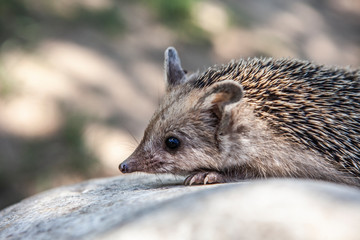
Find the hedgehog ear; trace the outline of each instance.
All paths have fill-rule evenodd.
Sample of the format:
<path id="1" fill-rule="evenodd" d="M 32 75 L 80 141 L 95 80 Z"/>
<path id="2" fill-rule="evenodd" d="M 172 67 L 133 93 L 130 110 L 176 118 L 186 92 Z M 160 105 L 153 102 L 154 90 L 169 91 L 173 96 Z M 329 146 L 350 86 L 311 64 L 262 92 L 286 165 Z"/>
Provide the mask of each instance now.
<path id="1" fill-rule="evenodd" d="M 184 70 L 182 68 L 180 59 L 175 48 L 171 47 L 167 48 L 164 55 L 165 55 L 164 65 L 165 67 L 165 77 L 167 85 L 167 87 L 171 87 L 182 84 L 186 82 L 186 74 Z"/>
<path id="2" fill-rule="evenodd" d="M 210 88 L 205 94 L 203 98 L 203 105 L 205 108 L 209 108 L 216 114 L 219 119 L 222 119 L 225 111 L 230 109 L 228 108 L 224 108 L 231 105 L 233 103 L 239 102 L 242 98 L 244 94 L 242 86 L 238 83 L 232 80 L 226 80 L 214 84 Z"/>

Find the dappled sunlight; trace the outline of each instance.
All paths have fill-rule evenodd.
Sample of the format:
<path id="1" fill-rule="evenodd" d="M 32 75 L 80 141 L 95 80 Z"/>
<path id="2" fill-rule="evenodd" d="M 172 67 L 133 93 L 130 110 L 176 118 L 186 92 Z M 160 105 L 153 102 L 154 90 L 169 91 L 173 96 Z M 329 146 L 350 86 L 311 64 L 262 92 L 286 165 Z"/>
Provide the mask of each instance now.
<path id="1" fill-rule="evenodd" d="M 56 12 L 66 17 L 70 17 L 71 15 L 75 13 L 76 8 L 80 6 L 87 9 L 95 11 L 103 10 L 109 8 L 113 6 L 111 0 L 56 0 L 58 1 L 53 1 L 53 6 L 52 6 Z"/>
<path id="2" fill-rule="evenodd" d="M 36 55 L 18 51 L 12 51 L 2 55 L 2 59 L 3 67 L 7 70 L 7 74 L 11 76 L 12 80 L 20 92 L 26 93 L 31 95 L 35 98 L 45 98 L 45 101 L 53 101 L 68 98 L 76 95 L 75 89 L 71 82 L 71 78 L 69 78 L 61 72 L 55 71 L 49 65 L 45 59 L 40 58 Z"/>
<path id="3" fill-rule="evenodd" d="M 119 174 L 118 166 L 120 162 L 121 162 L 129 156 L 135 148 L 137 144 L 130 134 L 118 129 L 119 128 L 113 128 L 105 125 L 99 124 L 94 123 L 87 126 L 84 132 L 85 142 L 88 147 L 96 156 L 104 167 L 107 173 L 112 175 Z"/>
<path id="4" fill-rule="evenodd" d="M 310 56 L 316 61 L 326 63 L 333 61 L 340 55 L 342 50 L 337 48 L 333 41 L 330 39 L 325 35 L 320 33 L 321 34 L 314 34 L 306 43 L 306 53 Z M 326 55 L 321 54 L 326 51 Z"/>
<path id="5" fill-rule="evenodd" d="M 31 138 L 39 138 L 54 134 L 58 131 L 62 123 L 62 115 L 53 102 L 46 101 L 46 99 L 35 99 L 29 96 L 25 97 L 21 97 L 0 103 L 0 129 L 10 134 L 22 137 Z"/>
<path id="6" fill-rule="evenodd" d="M 232 29 L 214 38 L 214 50 L 216 57 L 222 59 L 222 61 L 227 61 L 230 59 L 246 58 L 252 56 L 256 52 L 258 53 L 257 56 L 269 56 L 281 58 L 282 57 L 292 57 L 296 56 L 296 52 L 289 47 L 287 47 L 287 37 L 284 38 L 272 30 L 267 28 L 260 28 L 251 31 L 245 30 Z"/>
<path id="7" fill-rule="evenodd" d="M 45 43 L 39 51 L 47 60 L 55 70 L 59 71 L 72 79 L 73 85 L 78 86 L 75 102 L 76 102 L 86 109 L 88 109 L 93 115 L 97 115 L 96 111 L 102 112 L 106 109 L 110 110 L 106 114 L 107 118 L 116 111 L 121 111 L 129 113 L 133 117 L 137 117 L 137 111 L 139 111 L 150 114 L 154 108 L 151 102 L 143 95 L 139 95 L 137 91 L 131 83 L 132 79 L 123 72 L 121 68 L 117 63 L 93 50 L 80 45 L 67 42 L 52 41 Z M 135 112 L 132 105 L 128 104 L 130 98 L 132 103 L 140 108 Z M 156 72 L 160 79 L 162 76 L 160 72 Z M 151 72 L 147 72 L 147 76 L 151 75 Z M 86 91 L 89 87 L 90 92 Z M 92 93 L 91 88 L 95 90 Z"/>
<path id="8" fill-rule="evenodd" d="M 269 2 L 261 1 L 251 2 L 243 1 L 233 5 L 241 8 L 242 5 L 247 10 L 248 18 L 253 18 L 254 22 L 251 27 L 227 26 L 219 23 L 222 27 L 210 23 L 216 19 L 215 14 L 211 12 L 212 2 L 203 3 L 202 13 L 197 16 L 198 23 L 203 29 L 212 33 L 215 32 L 211 39 L 213 45 L 214 57 L 222 61 L 234 58 L 254 56 L 291 57 L 303 58 L 326 64 L 349 65 L 347 64 L 355 65 L 360 63 L 359 56 L 353 53 L 360 53 L 359 45 L 354 42 L 345 43 L 348 39 L 341 39 L 341 37 L 333 34 L 343 29 L 334 29 L 331 22 L 327 21 L 326 16 L 322 12 L 307 3 L 300 1 L 292 0 L 285 3 L 279 8 Z M 221 6 L 217 6 L 217 12 L 227 14 Z M 342 8 L 344 12 L 349 1 L 346 2 Z M 219 19 L 222 24 L 224 18 L 223 15 Z M 349 32 L 351 36 L 355 33 Z M 216 31 L 212 30 L 213 25 Z M 250 4 L 243 4 L 246 2 Z"/>
<path id="9" fill-rule="evenodd" d="M 214 39 L 213 43 L 214 47 L 214 51 L 217 57 L 224 61 L 234 58 L 245 57 L 249 56 L 253 53 L 253 49 L 252 44 L 255 40 L 255 36 L 251 33 L 245 30 L 231 29 L 225 32 L 224 31 L 221 35 L 217 35 Z"/>
<path id="10" fill-rule="evenodd" d="M 205 30 L 213 34 L 221 34 L 225 30 L 226 30 L 229 24 L 229 17 L 223 4 L 219 2 L 208 1 L 208 2 L 204 1 L 200 1 L 195 4 L 193 12 L 194 18 L 197 24 Z"/>
<path id="11" fill-rule="evenodd" d="M 336 0 L 329 0 L 329 5 L 330 5 L 335 9 L 337 9 L 344 12 L 355 14 L 360 14 L 360 1 L 354 0 L 340 0 L 342 1 Z"/>
<path id="12" fill-rule="evenodd" d="M 100 85 L 107 81 L 108 78 L 114 77 L 117 73 L 115 69 L 115 63 L 105 56 L 99 53 L 95 50 L 72 42 L 55 40 L 49 40 L 39 45 L 38 52 L 54 69 L 62 72 L 67 75 L 72 77 L 74 81 L 85 81 L 91 84 L 95 84 Z"/>
<path id="13" fill-rule="evenodd" d="M 165 86 L 164 73 L 162 66 L 158 66 L 157 64 L 152 64 L 148 62 L 140 60 L 130 66 L 131 69 L 135 77 L 142 80 L 139 84 L 141 85 L 141 89 L 145 92 L 150 95 L 152 99 L 157 99 L 164 95 L 165 90 Z M 152 78 L 162 80 L 160 81 L 153 81 L 147 80 L 151 77 Z"/>

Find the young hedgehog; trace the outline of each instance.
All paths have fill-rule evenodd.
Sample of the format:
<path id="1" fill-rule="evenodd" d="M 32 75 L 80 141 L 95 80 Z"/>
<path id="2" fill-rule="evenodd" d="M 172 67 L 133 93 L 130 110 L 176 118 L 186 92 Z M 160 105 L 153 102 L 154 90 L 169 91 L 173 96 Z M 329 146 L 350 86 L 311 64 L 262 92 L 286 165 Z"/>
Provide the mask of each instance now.
<path id="1" fill-rule="evenodd" d="M 138 147 L 130 157 L 120 164 L 119 168 L 122 173 L 129 173 L 137 171 L 152 173 L 169 173 L 189 176 L 185 180 L 185 185 L 228 182 L 247 179 L 281 177 L 317 179 L 351 185 L 360 187 L 360 70 L 332 68 L 316 65 L 307 61 L 292 60 L 254 59 L 233 61 L 226 65 L 212 67 L 200 74 L 186 75 L 181 66 L 180 60 L 175 49 L 171 47 L 165 51 L 165 64 L 167 91 L 163 101 L 151 120 Z"/>

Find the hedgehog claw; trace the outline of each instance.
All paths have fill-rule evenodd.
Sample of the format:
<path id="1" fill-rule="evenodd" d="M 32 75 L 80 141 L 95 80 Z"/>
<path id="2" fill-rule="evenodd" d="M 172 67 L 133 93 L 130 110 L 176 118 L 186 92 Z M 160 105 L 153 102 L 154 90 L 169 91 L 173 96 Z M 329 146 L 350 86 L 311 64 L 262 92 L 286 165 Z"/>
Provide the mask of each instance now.
<path id="1" fill-rule="evenodd" d="M 225 182 L 224 176 L 217 172 L 196 172 L 198 173 L 194 173 L 187 177 L 184 182 L 184 185 L 202 185 L 217 183 L 221 183 Z"/>

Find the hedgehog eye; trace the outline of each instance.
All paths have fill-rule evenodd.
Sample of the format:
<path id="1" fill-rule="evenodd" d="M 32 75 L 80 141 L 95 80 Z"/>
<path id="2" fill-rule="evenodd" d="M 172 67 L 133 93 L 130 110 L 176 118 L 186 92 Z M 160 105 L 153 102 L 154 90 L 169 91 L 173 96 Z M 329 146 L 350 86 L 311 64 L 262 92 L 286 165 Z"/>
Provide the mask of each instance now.
<path id="1" fill-rule="evenodd" d="M 173 150 L 179 147 L 180 145 L 180 140 L 175 137 L 168 137 L 165 141 L 165 143 L 168 148 Z"/>

